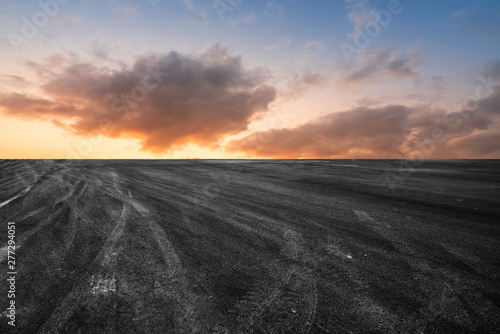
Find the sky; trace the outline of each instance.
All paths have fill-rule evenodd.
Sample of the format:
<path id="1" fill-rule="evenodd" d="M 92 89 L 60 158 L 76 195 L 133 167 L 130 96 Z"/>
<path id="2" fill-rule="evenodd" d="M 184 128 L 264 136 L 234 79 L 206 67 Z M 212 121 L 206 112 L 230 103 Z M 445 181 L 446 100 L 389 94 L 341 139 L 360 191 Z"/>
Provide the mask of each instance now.
<path id="1" fill-rule="evenodd" d="M 324 1 L 283 0 L 51 0 L 29 1 L 2 0 L 0 6 L 0 158 L 7 159 L 195 159 L 242 159 L 265 158 L 306 159 L 479 159 L 500 158 L 500 3 L 496 0 L 449 0 L 435 1 L 413 0 L 346 0 Z"/>

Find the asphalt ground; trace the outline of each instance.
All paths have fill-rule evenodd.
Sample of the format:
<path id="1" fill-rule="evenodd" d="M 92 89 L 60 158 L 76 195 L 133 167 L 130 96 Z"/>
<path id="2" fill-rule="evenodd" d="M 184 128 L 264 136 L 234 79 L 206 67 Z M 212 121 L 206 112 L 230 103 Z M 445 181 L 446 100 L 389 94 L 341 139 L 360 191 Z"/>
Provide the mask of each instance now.
<path id="1" fill-rule="evenodd" d="M 0 160 L 0 267 L 1 333 L 499 333 L 500 323 L 500 161 L 474 160 L 447 161 L 277 160 L 151 160 L 142 161 L 110 160 L 85 161 L 42 160 Z M 8 222 L 16 222 L 16 327 L 8 326 L 7 271 Z"/>

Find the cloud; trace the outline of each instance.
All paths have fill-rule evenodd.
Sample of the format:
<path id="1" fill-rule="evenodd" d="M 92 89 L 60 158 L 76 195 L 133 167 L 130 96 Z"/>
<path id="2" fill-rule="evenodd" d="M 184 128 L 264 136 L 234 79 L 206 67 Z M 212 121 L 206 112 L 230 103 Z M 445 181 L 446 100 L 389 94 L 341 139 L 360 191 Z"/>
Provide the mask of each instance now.
<path id="1" fill-rule="evenodd" d="M 246 15 L 234 18 L 229 18 L 227 19 L 228 23 L 229 24 L 234 27 L 244 26 L 253 25 L 259 20 L 257 14 L 256 16 L 255 12 L 251 12 L 247 14 Z"/>
<path id="2" fill-rule="evenodd" d="M 308 39 L 303 45 L 301 53 L 293 58 L 296 61 L 300 63 L 307 63 L 318 58 L 318 56 L 324 49 L 324 42 L 323 42 L 319 40 L 312 39 Z"/>
<path id="3" fill-rule="evenodd" d="M 415 93 L 409 94 L 405 97 L 409 100 L 417 101 L 423 103 L 427 103 L 439 101 L 446 97 L 447 90 L 446 84 L 446 80 L 441 76 L 432 76 L 430 82 L 426 84 L 424 88 L 420 88 L 420 93 Z M 424 91 L 429 91 L 426 93 L 422 92 Z"/>
<path id="4" fill-rule="evenodd" d="M 53 18 L 53 21 L 58 24 L 61 28 L 68 30 L 76 28 L 84 19 L 84 17 L 80 16 L 72 15 L 74 16 L 68 16 L 58 15 Z"/>
<path id="5" fill-rule="evenodd" d="M 320 51 L 323 51 L 324 47 L 324 43 L 322 41 L 311 39 L 310 39 L 306 41 L 303 47 L 303 49 L 308 51 L 311 50 L 316 49 Z"/>
<path id="6" fill-rule="evenodd" d="M 195 0 L 182 0 L 182 1 L 186 6 L 189 10 L 195 9 L 194 8 L 194 6 L 193 1 Z"/>
<path id="7" fill-rule="evenodd" d="M 102 36 L 99 36 L 93 39 L 91 47 L 90 52 L 90 54 L 91 54 L 96 57 L 102 59 L 107 59 L 109 56 L 113 51 L 113 47 L 110 43 L 106 42 Z"/>
<path id="8" fill-rule="evenodd" d="M 14 93 L 13 94 L 3 95 L 1 96 L 0 105 L 6 109 L 9 113 L 22 118 L 35 119 L 44 117 L 51 108 L 55 108 L 56 104 L 51 101 L 41 98 L 31 97 L 20 94 Z"/>
<path id="9" fill-rule="evenodd" d="M 271 51 L 280 50 L 280 45 L 275 43 L 276 44 L 269 45 L 265 47 L 268 51 Z"/>
<path id="10" fill-rule="evenodd" d="M 352 33 L 347 37 L 353 38 L 357 30 L 361 30 L 363 31 L 365 27 L 368 22 L 373 21 L 373 17 L 370 13 L 371 7 L 368 6 L 369 0 L 346 0 L 345 3 L 348 10 L 347 17 L 351 22 L 354 28 Z"/>
<path id="11" fill-rule="evenodd" d="M 129 21 L 132 17 L 136 15 L 138 10 L 140 6 L 135 4 L 134 6 L 133 1 L 127 0 L 109 0 L 111 10 L 113 14 L 117 17 L 120 22 L 124 22 Z"/>
<path id="12" fill-rule="evenodd" d="M 347 157 L 379 157 L 396 158 L 400 153 L 400 148 L 411 131 L 406 125 L 411 114 L 411 110 L 403 106 L 388 106 L 383 108 L 373 109 L 362 107 L 343 112 L 332 113 L 294 128 L 274 129 L 254 133 L 242 139 L 236 140 L 229 143 L 227 149 L 231 151 L 242 151 L 252 156 L 261 156 L 279 158 L 324 158 Z M 261 146 L 262 138 L 268 138 L 269 142 Z"/>
<path id="13" fill-rule="evenodd" d="M 492 25 L 488 27 L 487 28 L 483 33 L 482 36 L 488 38 L 500 38 L 500 25 Z"/>
<path id="14" fill-rule="evenodd" d="M 202 8 L 198 7 L 194 5 L 194 0 L 181 0 L 190 12 L 191 14 L 190 19 L 199 24 L 204 24 L 208 21 L 207 17 L 208 17 L 206 10 Z"/>
<path id="15" fill-rule="evenodd" d="M 17 75 L 2 75 L 3 81 L 8 84 L 15 87 L 25 87 L 30 85 L 30 82 L 23 78 Z"/>
<path id="16" fill-rule="evenodd" d="M 418 158 L 484 158 L 486 154 L 497 153 L 496 158 L 500 157 L 498 144 L 493 144 L 489 141 L 498 137 L 500 116 L 480 113 L 463 121 L 459 130 L 451 127 L 455 122 L 447 122 L 442 117 L 447 114 L 438 110 L 429 111 L 424 108 L 412 108 L 399 105 L 391 105 L 378 108 L 358 107 L 347 111 L 329 114 L 294 128 L 284 128 L 255 132 L 246 137 L 229 142 L 226 149 L 233 152 L 243 152 L 250 156 L 272 158 L 321 158 L 325 159 L 348 158 L 386 158 L 390 159 L 412 157 L 412 154 L 421 150 L 421 145 L 430 141 L 434 143 L 432 152 L 427 152 L 423 155 L 417 155 Z M 483 144 L 484 149 L 473 150 Z"/>
<path id="17" fill-rule="evenodd" d="M 359 83 L 367 81 L 372 81 L 383 76 L 388 76 L 392 78 L 399 79 L 413 77 L 418 75 L 417 69 L 420 64 L 419 60 L 420 50 L 418 47 L 411 47 L 403 50 L 393 47 L 387 47 L 385 48 L 379 48 L 371 50 L 365 49 L 361 50 L 355 61 L 350 64 L 339 66 L 339 71 L 341 74 L 340 84 L 346 84 Z"/>
<path id="18" fill-rule="evenodd" d="M 498 83 L 500 82 L 500 60 L 494 60 L 489 63 L 479 72 L 479 76 L 483 77 L 484 78 L 488 78 L 491 83 L 493 87 L 499 87 Z"/>
<path id="19" fill-rule="evenodd" d="M 64 55 L 60 54 L 56 54 L 45 59 L 45 62 L 41 63 L 34 62 L 30 61 L 26 63 L 27 68 L 35 72 L 40 80 L 46 80 L 52 76 L 54 72 L 62 68 L 71 62 L 77 60 L 78 56 L 76 54 Z"/>
<path id="20" fill-rule="evenodd" d="M 331 113 L 301 125 L 291 128 L 270 129 L 252 133 L 246 137 L 229 142 L 226 149 L 233 152 L 243 152 L 252 157 L 283 158 L 404 158 L 412 157 L 423 158 L 500 158 L 500 65 L 500 61 L 495 61 L 486 66 L 480 73 L 483 82 L 475 109 L 468 108 L 468 102 L 455 111 L 434 109 L 427 105 L 413 106 L 392 105 L 377 107 L 362 106 L 341 112 Z M 441 86 L 441 79 L 436 77 L 433 82 Z"/>
<path id="21" fill-rule="evenodd" d="M 474 3 L 471 8 L 457 10 L 444 19 L 446 25 L 454 29 L 469 33 L 478 33 L 480 37 L 491 38 L 500 38 L 500 26 L 498 23 L 498 16 L 500 12 L 500 6 L 492 10 L 481 10 L 481 3 Z"/>
<path id="22" fill-rule="evenodd" d="M 59 67 L 53 67 L 44 73 L 45 83 L 40 87 L 47 97 L 37 97 L 18 94 L 0 94 L 0 105 L 6 115 L 26 119 L 39 119 L 50 121 L 75 135 L 92 136 L 102 134 L 104 123 L 111 123 L 111 127 L 104 132 L 105 136 L 116 138 L 122 137 L 140 140 L 143 150 L 160 153 L 192 143 L 214 148 L 225 136 L 245 131 L 253 118 L 266 111 L 269 105 L 276 97 L 276 89 L 266 84 L 269 75 L 265 69 L 244 69 L 241 57 L 233 55 L 221 46 L 214 46 L 201 55 L 186 55 L 175 52 L 159 55 L 148 55 L 140 57 L 133 65 L 122 69 L 113 69 L 68 59 Z M 33 69 L 38 69 L 46 64 L 32 64 Z M 52 64 L 60 56 L 47 62 Z M 154 70 L 157 65 L 160 72 Z"/>
<path id="23" fill-rule="evenodd" d="M 292 73 L 288 79 L 288 85 L 286 89 L 280 94 L 287 99 L 295 99 L 299 97 L 304 95 L 310 88 L 323 86 L 327 83 L 327 79 L 322 75 L 318 73 L 313 72 L 307 69 L 303 69 L 299 71 Z"/>
<path id="24" fill-rule="evenodd" d="M 500 158 L 500 129 L 492 129 L 492 130 L 466 136 L 457 140 L 453 145 L 454 150 L 461 152 L 461 155 L 467 157 L 472 157 L 474 156 L 483 158 L 496 159 Z"/>
<path id="25" fill-rule="evenodd" d="M 436 94 L 440 96 L 446 92 L 446 87 L 444 78 L 441 76 L 433 76 L 432 79 L 432 89 Z"/>
<path id="26" fill-rule="evenodd" d="M 359 27 L 363 26 L 366 22 L 363 22 L 362 18 L 364 13 L 368 11 L 368 6 L 367 8 L 368 1 L 366 0 L 346 0 L 345 3 L 348 10 L 348 17 L 355 26 Z"/>
<path id="27" fill-rule="evenodd" d="M 282 47 L 286 47 L 292 44 L 293 40 L 293 39 L 286 37 L 282 37 L 276 42 L 270 45 L 266 46 L 266 49 L 269 51 L 281 50 Z"/>
<path id="28" fill-rule="evenodd" d="M 275 26 L 279 26 L 283 25 L 287 21 L 285 4 L 284 6 L 283 2 L 278 3 L 277 1 L 272 0 L 266 2 L 266 9 L 264 12 L 264 16 L 268 22 L 273 22 L 274 27 Z"/>
<path id="29" fill-rule="evenodd" d="M 367 96 L 364 97 L 355 101 L 358 106 L 363 106 L 370 107 L 382 104 L 382 99 L 378 98 L 375 98 L 367 95 Z"/>

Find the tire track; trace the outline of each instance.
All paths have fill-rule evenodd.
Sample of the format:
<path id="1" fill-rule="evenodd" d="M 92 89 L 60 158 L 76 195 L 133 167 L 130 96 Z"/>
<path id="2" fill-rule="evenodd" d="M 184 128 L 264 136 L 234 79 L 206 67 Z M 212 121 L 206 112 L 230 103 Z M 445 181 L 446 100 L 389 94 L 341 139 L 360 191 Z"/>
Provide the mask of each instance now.
<path id="1" fill-rule="evenodd" d="M 316 317 L 318 301 L 318 293 L 315 279 L 311 270 L 305 268 L 310 256 L 303 245 L 303 240 L 300 234 L 290 229 L 285 229 L 283 236 L 285 243 L 281 251 L 282 256 L 292 261 L 301 263 L 301 265 L 293 264 L 283 268 L 279 265 L 269 268 L 271 273 L 282 272 L 281 278 L 274 282 L 272 289 L 266 288 L 271 282 L 263 281 L 261 286 L 257 286 L 249 293 L 245 299 L 235 307 L 239 310 L 240 318 L 236 333 L 245 333 L 252 332 L 253 328 L 257 327 L 265 331 L 274 332 L 273 328 L 280 328 L 285 320 L 277 320 L 279 318 L 285 318 L 288 322 L 287 327 L 292 323 L 294 332 L 306 334 L 311 331 Z M 265 314 L 276 314 L 280 315 L 274 322 L 259 323 Z"/>
<path id="2" fill-rule="evenodd" d="M 204 326 L 197 307 L 201 304 L 200 298 L 190 290 L 184 268 L 165 232 L 151 216 L 149 210 L 136 200 L 131 199 L 130 203 L 143 218 L 143 222 L 147 227 L 159 250 L 166 267 L 166 272 L 158 273 L 155 283 L 159 293 L 165 294 L 167 298 L 173 298 L 177 305 L 179 312 L 180 319 L 177 319 L 179 327 L 180 333 L 199 333 Z"/>
<path id="3" fill-rule="evenodd" d="M 47 249 L 45 256 L 45 260 L 43 264 L 46 268 L 53 268 L 54 271 L 49 272 L 47 276 L 39 280 L 35 283 L 38 296 L 42 296 L 46 293 L 50 286 L 54 284 L 53 280 L 57 279 L 58 275 L 54 273 L 64 267 L 64 258 L 67 254 L 76 236 L 76 232 L 78 225 L 78 219 L 80 215 L 80 211 L 77 204 L 78 199 L 86 190 L 85 181 L 81 178 L 75 182 L 76 186 L 68 182 L 70 186 L 69 188 L 68 194 L 63 195 L 66 199 L 62 201 L 66 204 L 61 209 L 69 208 L 69 212 L 67 216 L 67 223 L 62 226 L 63 227 L 54 226 L 52 230 L 62 230 L 63 240 L 55 245 L 45 238 L 45 232 L 49 232 L 50 228 L 36 236 L 37 238 L 49 242 L 43 245 L 43 249 Z M 78 194 L 74 194 L 74 190 L 81 188 Z M 42 227 L 37 226 L 38 228 L 33 234 L 40 230 Z M 46 224 L 45 227 L 49 225 L 50 224 Z"/>
<path id="4" fill-rule="evenodd" d="M 15 172 L 17 180 L 18 178 L 25 187 L 25 189 L 20 191 L 20 192 L 11 198 L 6 200 L 1 203 L 0 204 L 0 208 L 1 208 L 13 201 L 28 194 L 39 179 L 49 172 L 44 170 L 43 169 L 43 173 L 39 175 L 34 171 L 33 167 L 25 163 L 24 166 L 27 166 L 30 170 L 31 173 L 33 177 L 33 181 L 29 184 L 24 177 L 20 176 L 19 172 Z"/>
<path id="5" fill-rule="evenodd" d="M 11 202 L 19 198 L 24 196 L 29 193 L 29 192 L 32 188 L 31 186 L 21 191 L 16 195 L 13 197 L 9 199 L 4 201 L 5 202 L 0 203 L 0 208 L 4 207 L 5 206 Z"/>
<path id="6" fill-rule="evenodd" d="M 239 311 L 240 314 L 248 314 L 244 317 L 241 317 L 240 324 L 237 329 L 237 333 L 244 333 L 250 331 L 258 320 L 263 314 L 282 294 L 284 289 L 289 283 L 291 278 L 294 273 L 294 269 L 289 269 L 284 275 L 280 281 L 274 283 L 274 287 L 270 289 L 267 287 L 270 282 L 265 282 L 260 286 L 255 287 L 236 307 Z"/>
<path id="7" fill-rule="evenodd" d="M 108 238 L 102 250 L 102 254 L 99 254 L 101 258 L 99 265 L 99 269 L 97 274 L 91 277 L 91 293 L 95 295 L 106 294 L 109 292 L 116 292 L 116 269 L 117 257 L 119 253 L 119 249 L 117 248 L 117 244 L 124 231 L 126 225 L 127 219 L 126 219 L 129 212 L 129 204 L 125 202 L 118 222 Z M 129 199 L 131 195 L 129 191 Z"/>
<path id="8" fill-rule="evenodd" d="M 463 248 L 457 246 L 453 246 L 448 243 L 441 242 L 440 244 L 445 250 L 458 259 L 466 264 L 471 266 L 475 270 L 479 273 L 488 277 L 494 280 L 498 280 L 500 275 L 500 271 L 496 268 L 483 262 L 480 258 Z"/>
<path id="9" fill-rule="evenodd" d="M 72 245 L 76 237 L 78 226 L 78 218 L 87 218 L 84 213 L 82 213 L 86 206 L 84 203 L 82 208 L 79 208 L 78 203 L 79 199 L 86 193 L 89 188 L 89 180 L 84 177 L 75 182 L 76 185 L 71 185 L 73 190 L 72 194 L 68 198 L 64 200 L 68 205 L 70 209 L 70 212 L 68 228 L 69 228 L 68 237 L 65 241 L 65 253 L 67 253 Z M 79 188 L 82 183 L 83 185 L 80 189 L 75 195 L 75 193 Z"/>
<path id="10" fill-rule="evenodd" d="M 376 220 L 363 211 L 358 210 L 354 210 L 355 214 L 361 222 L 368 224 L 371 229 L 381 236 L 387 240 L 400 252 L 404 255 L 413 255 L 417 253 L 412 247 L 408 246 L 408 241 L 403 239 L 394 231 L 390 225 L 384 222 L 380 222 Z"/>
<path id="11" fill-rule="evenodd" d="M 92 263 L 90 268 L 98 268 L 97 273 L 88 277 L 90 274 L 85 275 L 76 286 L 73 290 L 70 291 L 62 301 L 54 310 L 49 318 L 41 328 L 39 333 L 59 333 L 68 322 L 79 306 L 93 303 L 102 294 L 104 294 L 116 292 L 116 285 L 114 281 L 116 261 L 118 254 L 117 244 L 125 228 L 127 221 L 127 216 L 129 213 L 129 203 L 124 202 L 120 217 L 114 228 L 105 242 L 101 250 Z"/>
<path id="12" fill-rule="evenodd" d="M 463 286 L 457 289 L 451 287 L 458 282 L 453 279 L 454 272 L 441 269 L 433 269 L 425 260 L 417 258 L 415 250 L 406 244 L 407 242 L 400 237 L 386 225 L 379 223 L 365 212 L 354 210 L 355 213 L 362 222 L 369 223 L 371 228 L 383 237 L 392 243 L 396 250 L 400 252 L 413 272 L 414 279 L 418 280 L 421 286 L 425 287 L 422 292 L 429 296 L 429 301 L 428 306 L 421 308 L 415 315 L 414 327 L 417 333 L 424 333 L 429 324 L 440 317 L 449 317 L 454 319 L 453 321 L 467 327 L 471 325 L 470 319 L 468 314 L 461 299 L 461 290 L 466 290 Z M 477 269 L 478 269 L 478 259 L 473 255 L 444 243 L 438 243 L 441 247 L 454 256 Z M 382 318 L 386 312 L 383 308 L 379 308 L 382 313 L 378 311 L 369 313 L 375 315 L 374 320 L 379 323 L 385 322 Z M 367 312 L 371 308 L 369 299 L 363 305 Z M 396 318 L 386 316 L 393 323 L 397 323 Z M 483 305 L 482 309 L 491 308 L 489 305 Z M 460 282 L 464 284 L 467 282 Z"/>
<path id="13" fill-rule="evenodd" d="M 43 228 L 49 225 L 55 218 L 61 214 L 64 209 L 64 206 L 59 208 L 54 212 L 53 212 L 35 226 L 27 231 L 23 234 L 19 236 L 16 245 L 16 250 L 20 249 L 25 242 L 35 234 Z M 78 216 L 78 210 L 76 206 L 76 202 L 81 195 L 85 192 L 86 186 L 84 185 L 77 196 L 73 200 L 69 201 L 67 200 L 72 197 L 74 191 L 77 187 L 70 186 L 70 190 L 67 194 L 63 195 L 63 198 L 67 198 L 65 200 L 57 201 L 51 206 L 53 206 L 63 201 L 67 203 L 70 209 L 70 217 L 69 215 L 70 224 L 75 224 Z M 27 218 L 37 214 L 45 210 L 47 208 L 43 207 L 35 210 L 23 216 L 23 218 L 17 221 L 21 221 Z M 2 263 L 5 259 L 3 251 L 0 251 L 0 263 Z M 1 250 L 6 249 L 9 247 L 4 247 L 0 249 Z M 73 234 L 77 233 L 75 230 Z"/>
<path id="14" fill-rule="evenodd" d="M 62 207 L 56 211 L 52 213 L 46 218 L 44 219 L 34 227 L 29 230 L 25 233 L 18 237 L 16 243 L 16 250 L 19 250 L 26 241 L 28 239 L 31 237 L 41 229 L 45 227 L 51 223 L 53 219 L 61 214 L 64 208 Z M 0 263 L 2 263 L 5 259 L 0 254 Z M 5 249 L 9 248 L 6 245 Z"/>

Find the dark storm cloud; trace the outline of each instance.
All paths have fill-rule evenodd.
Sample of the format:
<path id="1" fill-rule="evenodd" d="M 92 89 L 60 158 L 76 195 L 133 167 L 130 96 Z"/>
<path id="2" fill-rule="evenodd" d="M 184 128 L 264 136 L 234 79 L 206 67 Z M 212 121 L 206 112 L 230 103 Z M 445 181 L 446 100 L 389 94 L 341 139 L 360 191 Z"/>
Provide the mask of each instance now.
<path id="1" fill-rule="evenodd" d="M 141 140 L 144 151 L 161 152 L 190 143 L 212 146 L 216 145 L 225 135 L 238 133 L 245 130 L 253 117 L 264 112 L 277 95 L 275 89 L 267 85 L 268 73 L 261 69 L 248 70 L 244 68 L 241 58 L 230 54 L 222 47 L 216 46 L 201 55 L 186 55 L 175 52 L 163 55 L 150 55 L 139 58 L 131 68 L 111 69 L 60 57 L 50 58 L 51 68 L 41 64 L 30 64 L 46 82 L 41 87 L 51 100 L 16 94 L 0 95 L 0 103 L 6 113 L 16 117 L 45 119 L 62 126 L 74 134 L 88 136 L 100 134 L 105 123 L 105 135 L 112 137 L 127 137 Z"/>

